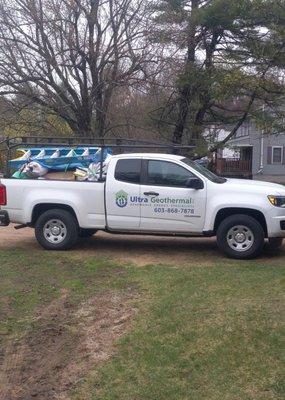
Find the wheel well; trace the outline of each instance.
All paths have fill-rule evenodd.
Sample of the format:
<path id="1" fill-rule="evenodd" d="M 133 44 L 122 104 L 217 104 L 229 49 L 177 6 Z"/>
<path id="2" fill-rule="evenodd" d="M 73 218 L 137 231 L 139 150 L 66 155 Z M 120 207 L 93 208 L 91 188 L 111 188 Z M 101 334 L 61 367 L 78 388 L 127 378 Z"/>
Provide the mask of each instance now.
<path id="1" fill-rule="evenodd" d="M 77 222 L 78 222 L 76 214 L 71 206 L 65 205 L 66 204 L 48 203 L 42 203 L 35 206 L 32 213 L 32 218 L 31 222 L 32 226 L 34 226 L 39 216 L 43 213 L 49 210 L 54 209 L 61 209 L 70 212 L 75 218 Z"/>
<path id="2" fill-rule="evenodd" d="M 232 215 L 237 214 L 241 214 L 248 215 L 252 217 L 258 221 L 261 225 L 264 231 L 264 233 L 266 237 L 268 236 L 267 225 L 266 220 L 262 212 L 259 211 L 254 209 L 246 208 L 225 208 L 220 210 L 219 210 L 216 216 L 214 227 L 214 232 L 216 233 L 219 226 L 224 219 Z"/>

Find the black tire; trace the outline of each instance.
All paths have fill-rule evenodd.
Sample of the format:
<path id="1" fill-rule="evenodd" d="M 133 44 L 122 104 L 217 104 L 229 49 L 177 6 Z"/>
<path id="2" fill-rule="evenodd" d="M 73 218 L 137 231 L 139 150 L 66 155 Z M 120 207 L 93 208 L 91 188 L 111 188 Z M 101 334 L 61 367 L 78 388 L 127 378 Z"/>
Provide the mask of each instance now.
<path id="1" fill-rule="evenodd" d="M 52 209 L 47 211 L 40 215 L 36 222 L 35 227 L 35 235 L 37 240 L 42 247 L 48 250 L 65 250 L 69 249 L 75 245 L 78 239 L 79 230 L 77 222 L 74 216 L 69 212 L 65 210 L 59 209 Z M 58 228 L 54 235 L 52 230 L 56 227 Z M 61 232 L 57 235 L 57 231 Z M 56 225 L 54 223 L 57 221 Z M 58 238 L 56 241 L 56 236 Z"/>
<path id="2" fill-rule="evenodd" d="M 95 233 L 96 235 L 97 230 L 93 229 L 85 229 L 81 228 L 79 231 L 79 237 L 82 238 L 87 238 L 92 237 Z"/>
<path id="3" fill-rule="evenodd" d="M 247 215 L 237 214 L 228 217 L 222 221 L 217 230 L 217 243 L 219 248 L 228 256 L 235 259 L 249 259 L 257 257 L 262 252 L 264 245 L 264 230 L 257 220 Z M 243 238 L 244 234 L 244 242 L 242 242 Z"/>
<path id="4" fill-rule="evenodd" d="M 283 243 L 283 238 L 269 238 L 267 243 L 266 244 L 266 248 L 270 251 L 278 251 L 281 247 Z"/>

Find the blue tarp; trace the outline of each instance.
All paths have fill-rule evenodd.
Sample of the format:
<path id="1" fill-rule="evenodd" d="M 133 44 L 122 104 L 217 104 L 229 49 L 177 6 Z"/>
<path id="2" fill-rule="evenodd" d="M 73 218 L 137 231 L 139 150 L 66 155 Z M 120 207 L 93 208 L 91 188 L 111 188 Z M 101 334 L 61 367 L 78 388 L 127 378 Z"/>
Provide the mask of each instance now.
<path id="1" fill-rule="evenodd" d="M 9 161 L 10 167 L 15 170 L 18 170 L 26 164 L 32 161 L 35 161 L 44 167 L 49 169 L 51 171 L 61 171 L 72 170 L 78 168 L 87 168 L 92 163 L 98 163 L 101 159 L 101 149 L 97 147 L 98 148 L 88 148 L 88 155 L 83 155 L 87 148 L 58 148 L 60 149 L 52 148 L 47 148 L 37 149 L 33 148 L 29 149 L 20 149 L 25 152 L 22 157 Z M 111 149 L 107 148 L 103 150 L 103 162 L 108 155 L 112 154 Z M 43 150 L 45 154 L 43 157 L 37 158 Z M 72 155 L 66 156 L 72 152 Z"/>

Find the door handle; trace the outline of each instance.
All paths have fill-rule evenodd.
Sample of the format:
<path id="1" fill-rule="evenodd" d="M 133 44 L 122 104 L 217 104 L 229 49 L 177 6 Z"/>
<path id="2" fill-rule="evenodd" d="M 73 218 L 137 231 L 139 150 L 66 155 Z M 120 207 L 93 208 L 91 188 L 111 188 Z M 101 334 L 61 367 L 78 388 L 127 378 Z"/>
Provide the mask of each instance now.
<path id="1" fill-rule="evenodd" d="M 144 195 L 147 196 L 159 196 L 159 193 L 155 192 L 144 192 Z"/>

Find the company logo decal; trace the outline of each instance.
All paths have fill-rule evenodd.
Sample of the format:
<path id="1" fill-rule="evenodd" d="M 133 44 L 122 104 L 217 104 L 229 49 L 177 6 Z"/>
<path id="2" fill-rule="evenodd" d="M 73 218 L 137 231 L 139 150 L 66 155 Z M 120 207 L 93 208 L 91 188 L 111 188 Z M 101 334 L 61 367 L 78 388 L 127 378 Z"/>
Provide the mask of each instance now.
<path id="1" fill-rule="evenodd" d="M 127 206 L 128 202 L 128 194 L 124 191 L 122 190 L 116 193 L 116 202 L 117 206 L 121 207 L 122 208 Z"/>
<path id="2" fill-rule="evenodd" d="M 141 207 L 149 207 L 153 213 L 158 214 L 171 214 L 176 215 L 180 214 L 186 217 L 195 217 L 195 202 L 193 198 L 189 197 L 179 197 L 177 198 L 173 196 L 159 197 L 161 196 L 146 197 L 142 196 L 130 195 L 123 190 L 120 190 L 115 196 L 116 205 L 121 208 L 128 206 L 133 207 L 143 206 Z"/>

